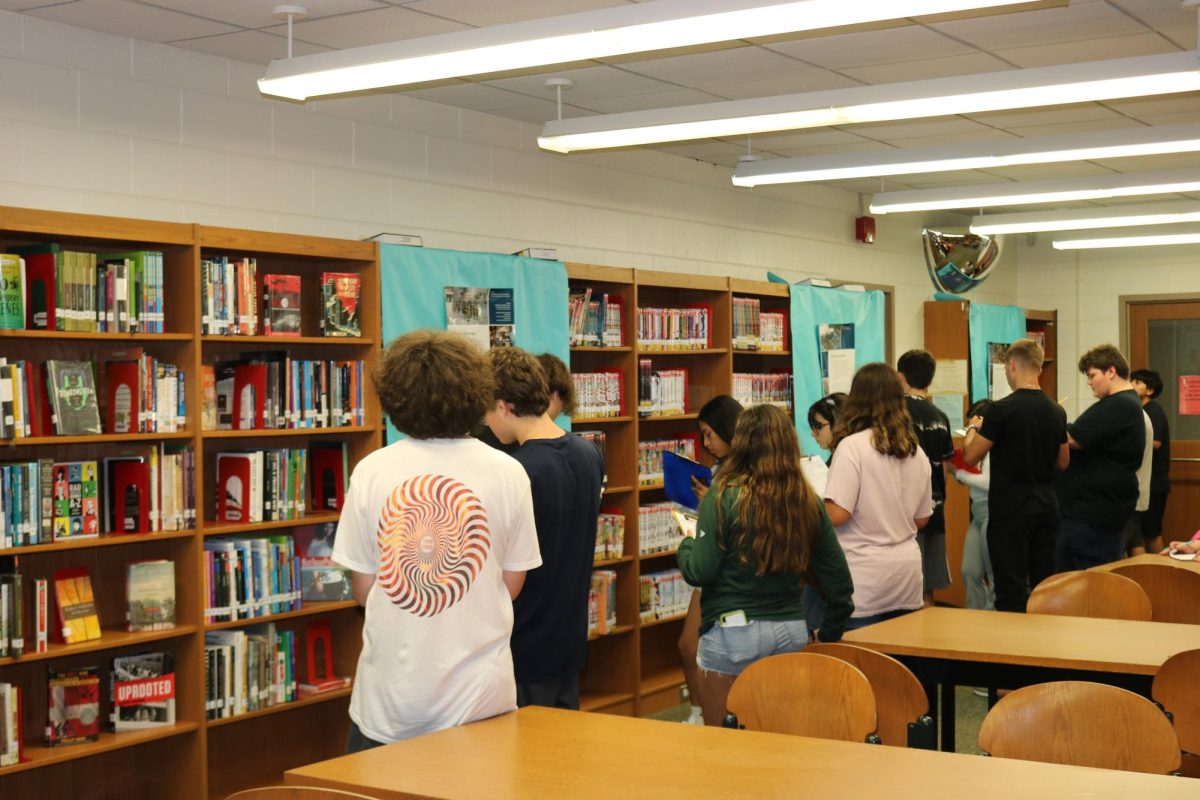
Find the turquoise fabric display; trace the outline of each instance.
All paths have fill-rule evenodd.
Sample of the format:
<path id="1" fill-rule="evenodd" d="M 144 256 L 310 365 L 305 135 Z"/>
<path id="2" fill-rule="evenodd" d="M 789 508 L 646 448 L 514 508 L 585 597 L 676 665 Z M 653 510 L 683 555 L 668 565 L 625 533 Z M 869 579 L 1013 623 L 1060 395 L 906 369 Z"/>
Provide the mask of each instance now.
<path id="1" fill-rule="evenodd" d="M 885 297 L 883 292 L 876 290 L 861 292 L 799 284 L 790 286 L 791 305 L 790 320 L 795 403 L 794 414 L 802 452 L 806 455 L 820 454 L 825 459 L 830 454 L 818 446 L 810 431 L 807 421 L 807 409 L 824 395 L 819 353 L 818 328 L 820 324 L 854 324 L 855 369 L 867 363 L 885 360 L 886 326 Z"/>
<path id="2" fill-rule="evenodd" d="M 990 367 L 988 347 L 989 343 L 1009 344 L 1026 336 L 1026 323 L 1024 311 L 1020 307 L 1005 305 L 994 305 L 969 303 L 969 346 L 972 402 L 988 398 Z M 960 303 L 962 298 L 954 298 Z"/>
<path id="3" fill-rule="evenodd" d="M 383 244 L 381 248 L 382 324 L 385 345 L 398 336 L 417 329 L 447 329 L 444 287 L 509 288 L 513 289 L 515 345 L 536 354 L 546 352 L 554 354 L 569 365 L 568 284 L 565 266 L 560 262 L 504 255 Z M 388 422 L 387 441 L 392 443 L 402 437 Z M 569 430 L 570 419 L 564 416 L 555 421 Z"/>

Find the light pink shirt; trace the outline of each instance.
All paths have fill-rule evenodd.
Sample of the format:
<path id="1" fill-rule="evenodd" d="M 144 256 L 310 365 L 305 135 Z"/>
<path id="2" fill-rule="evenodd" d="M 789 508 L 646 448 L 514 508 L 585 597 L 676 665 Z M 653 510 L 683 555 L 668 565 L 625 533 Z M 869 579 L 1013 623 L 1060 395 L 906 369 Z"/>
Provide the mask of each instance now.
<path id="1" fill-rule="evenodd" d="M 916 539 L 917 528 L 913 520 L 932 515 L 931 467 L 927 458 L 919 448 L 915 455 L 904 459 L 883 455 L 872 447 L 872 431 L 865 430 L 843 439 L 834 453 L 824 496 L 852 514 L 847 522 L 836 529 L 853 578 L 855 617 L 871 616 L 889 611 L 917 609 L 923 605 L 923 579 L 921 555 Z"/>

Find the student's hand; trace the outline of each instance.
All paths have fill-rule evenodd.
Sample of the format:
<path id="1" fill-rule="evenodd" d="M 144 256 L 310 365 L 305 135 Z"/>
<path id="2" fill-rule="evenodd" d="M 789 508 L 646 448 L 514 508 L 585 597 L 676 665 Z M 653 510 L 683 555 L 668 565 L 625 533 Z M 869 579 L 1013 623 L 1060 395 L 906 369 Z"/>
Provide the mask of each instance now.
<path id="1" fill-rule="evenodd" d="M 981 428 L 983 421 L 983 417 L 979 415 L 976 415 L 969 418 L 967 423 L 970 427 L 972 425 L 978 427 L 976 428 Z"/>
<path id="2" fill-rule="evenodd" d="M 1200 553 L 1200 541 L 1194 540 L 1189 542 L 1179 541 L 1171 542 L 1168 546 L 1161 551 L 1161 554 L 1168 555 L 1173 552 L 1186 553 L 1192 553 L 1190 554 Z"/>
<path id="3" fill-rule="evenodd" d="M 960 483 L 966 484 L 964 477 L 967 473 L 963 470 L 955 468 L 953 472 L 954 479 Z"/>
<path id="4" fill-rule="evenodd" d="M 701 481 L 695 476 L 691 477 L 692 488 L 696 496 L 698 501 L 703 501 L 708 490 L 708 486 Z"/>

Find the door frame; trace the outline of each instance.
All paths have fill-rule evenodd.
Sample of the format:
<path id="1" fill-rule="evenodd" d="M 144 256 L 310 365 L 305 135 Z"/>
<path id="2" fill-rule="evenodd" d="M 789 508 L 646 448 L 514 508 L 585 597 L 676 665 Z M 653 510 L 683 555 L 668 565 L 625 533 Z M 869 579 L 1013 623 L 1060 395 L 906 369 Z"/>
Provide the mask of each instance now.
<path id="1" fill-rule="evenodd" d="M 1130 335 L 1130 312 L 1132 306 L 1137 305 L 1167 302 L 1175 302 L 1200 301 L 1200 292 L 1184 292 L 1180 293 L 1166 293 L 1135 295 L 1118 295 L 1118 316 L 1120 328 L 1120 337 L 1119 346 L 1122 353 L 1129 357 Z"/>

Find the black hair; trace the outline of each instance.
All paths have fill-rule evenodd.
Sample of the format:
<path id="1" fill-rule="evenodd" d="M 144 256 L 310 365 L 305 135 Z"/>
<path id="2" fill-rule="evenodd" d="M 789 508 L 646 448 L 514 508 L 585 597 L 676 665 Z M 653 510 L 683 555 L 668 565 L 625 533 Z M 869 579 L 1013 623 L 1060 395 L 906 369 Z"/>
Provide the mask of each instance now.
<path id="1" fill-rule="evenodd" d="M 936 360 L 928 351 L 921 349 L 912 349 L 901 355 L 897 362 L 897 370 L 905 379 L 909 387 L 920 390 L 927 389 L 932 382 L 936 368 Z"/>
<path id="2" fill-rule="evenodd" d="M 698 416 L 699 421 L 706 423 L 720 439 L 728 445 L 731 445 L 738 418 L 743 409 L 742 405 L 733 397 L 726 395 L 717 395 L 707 402 L 700 410 Z"/>
<path id="3" fill-rule="evenodd" d="M 816 416 L 820 416 L 826 419 L 832 429 L 838 414 L 847 397 L 845 392 L 836 392 L 821 398 L 812 404 L 807 413 L 807 418 L 810 429 L 815 429 L 817 425 Z"/>
<path id="4" fill-rule="evenodd" d="M 1147 369 L 1139 369 L 1130 373 L 1130 381 L 1137 380 L 1145 384 L 1150 393 L 1151 400 L 1157 398 L 1161 393 L 1164 388 L 1162 378 L 1158 372 Z"/>
<path id="5" fill-rule="evenodd" d="M 970 408 L 967 415 L 967 419 L 977 416 L 981 417 L 985 417 L 992 404 L 991 399 L 983 399 L 974 403 Z"/>

